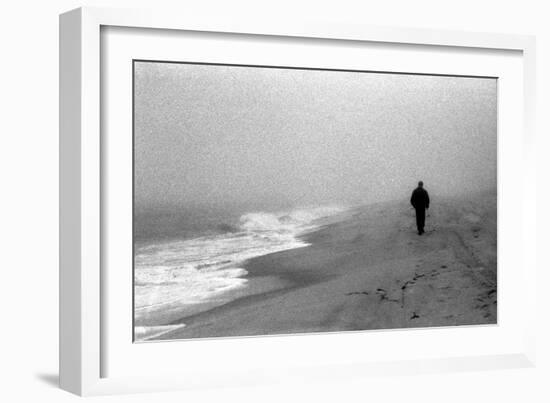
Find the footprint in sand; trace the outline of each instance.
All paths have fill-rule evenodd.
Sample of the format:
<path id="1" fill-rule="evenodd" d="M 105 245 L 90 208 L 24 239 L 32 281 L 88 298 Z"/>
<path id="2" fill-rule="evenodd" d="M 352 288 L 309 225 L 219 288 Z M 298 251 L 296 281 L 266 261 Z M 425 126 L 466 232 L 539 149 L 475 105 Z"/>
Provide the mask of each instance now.
<path id="1" fill-rule="evenodd" d="M 401 302 L 398 300 L 393 298 L 389 298 L 386 290 L 379 288 L 376 291 L 380 298 L 380 301 L 386 301 L 398 303 Z"/>
<path id="2" fill-rule="evenodd" d="M 415 283 L 415 281 L 407 281 L 401 288 L 401 290 L 405 290 L 409 285 L 414 285 Z"/>
<path id="3" fill-rule="evenodd" d="M 345 294 L 349 296 L 354 295 L 368 295 L 370 294 L 366 291 L 361 291 L 359 292 L 353 292 L 347 293 Z"/>

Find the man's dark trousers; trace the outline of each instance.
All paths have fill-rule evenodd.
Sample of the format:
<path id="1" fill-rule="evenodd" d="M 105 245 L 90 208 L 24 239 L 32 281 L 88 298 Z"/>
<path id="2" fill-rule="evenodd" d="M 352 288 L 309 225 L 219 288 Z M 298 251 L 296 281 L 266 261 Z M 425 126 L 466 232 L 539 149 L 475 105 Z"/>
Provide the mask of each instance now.
<path id="1" fill-rule="evenodd" d="M 415 208 L 416 214 L 416 221 L 418 232 L 420 233 L 424 232 L 425 218 L 425 209 L 426 208 L 423 207 L 419 208 Z"/>

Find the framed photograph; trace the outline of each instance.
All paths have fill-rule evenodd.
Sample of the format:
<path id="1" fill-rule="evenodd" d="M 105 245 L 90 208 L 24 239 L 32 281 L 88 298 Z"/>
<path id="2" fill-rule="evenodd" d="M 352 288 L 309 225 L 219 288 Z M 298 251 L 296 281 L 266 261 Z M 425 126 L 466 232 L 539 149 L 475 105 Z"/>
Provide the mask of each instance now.
<path id="1" fill-rule="evenodd" d="M 534 39 L 528 36 L 354 26 L 311 21 L 298 24 L 264 21 L 217 21 L 139 11 L 84 8 L 60 16 L 60 383 L 64 389 L 83 395 L 209 387 L 313 379 L 530 366 L 534 365 L 534 308 L 536 268 L 533 251 L 535 227 L 533 162 Z"/>

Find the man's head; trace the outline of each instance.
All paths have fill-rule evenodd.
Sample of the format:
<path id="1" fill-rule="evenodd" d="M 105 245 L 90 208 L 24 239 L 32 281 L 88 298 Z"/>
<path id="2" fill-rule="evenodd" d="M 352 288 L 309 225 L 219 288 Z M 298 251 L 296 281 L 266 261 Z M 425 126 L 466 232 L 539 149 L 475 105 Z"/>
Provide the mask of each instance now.
<path id="1" fill-rule="evenodd" d="M 421 188 L 423 188 L 423 181 L 419 181 L 418 183 L 418 187 Z"/>

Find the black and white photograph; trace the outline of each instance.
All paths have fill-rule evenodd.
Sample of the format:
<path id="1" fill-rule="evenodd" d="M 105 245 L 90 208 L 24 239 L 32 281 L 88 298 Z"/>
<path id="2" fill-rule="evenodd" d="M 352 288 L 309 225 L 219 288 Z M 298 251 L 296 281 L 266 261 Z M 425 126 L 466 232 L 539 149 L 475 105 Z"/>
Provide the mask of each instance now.
<path id="1" fill-rule="evenodd" d="M 497 77 L 487 77 L 318 69 L 277 66 L 230 65 L 165 61 L 133 60 L 133 317 L 135 342 L 167 340 L 483 325 L 497 324 Z"/>
<path id="2" fill-rule="evenodd" d="M 454 4 L 430 0 L 389 2 L 288 0 L 91 1 L 27 1 L 3 3 L 2 115 L 2 204 L 3 262 L 2 402 L 73 403 L 89 397 L 95 402 L 150 403 L 463 403 L 550 402 L 550 326 L 546 285 L 550 283 L 550 179 L 550 28 L 546 2 L 461 1 Z"/>

